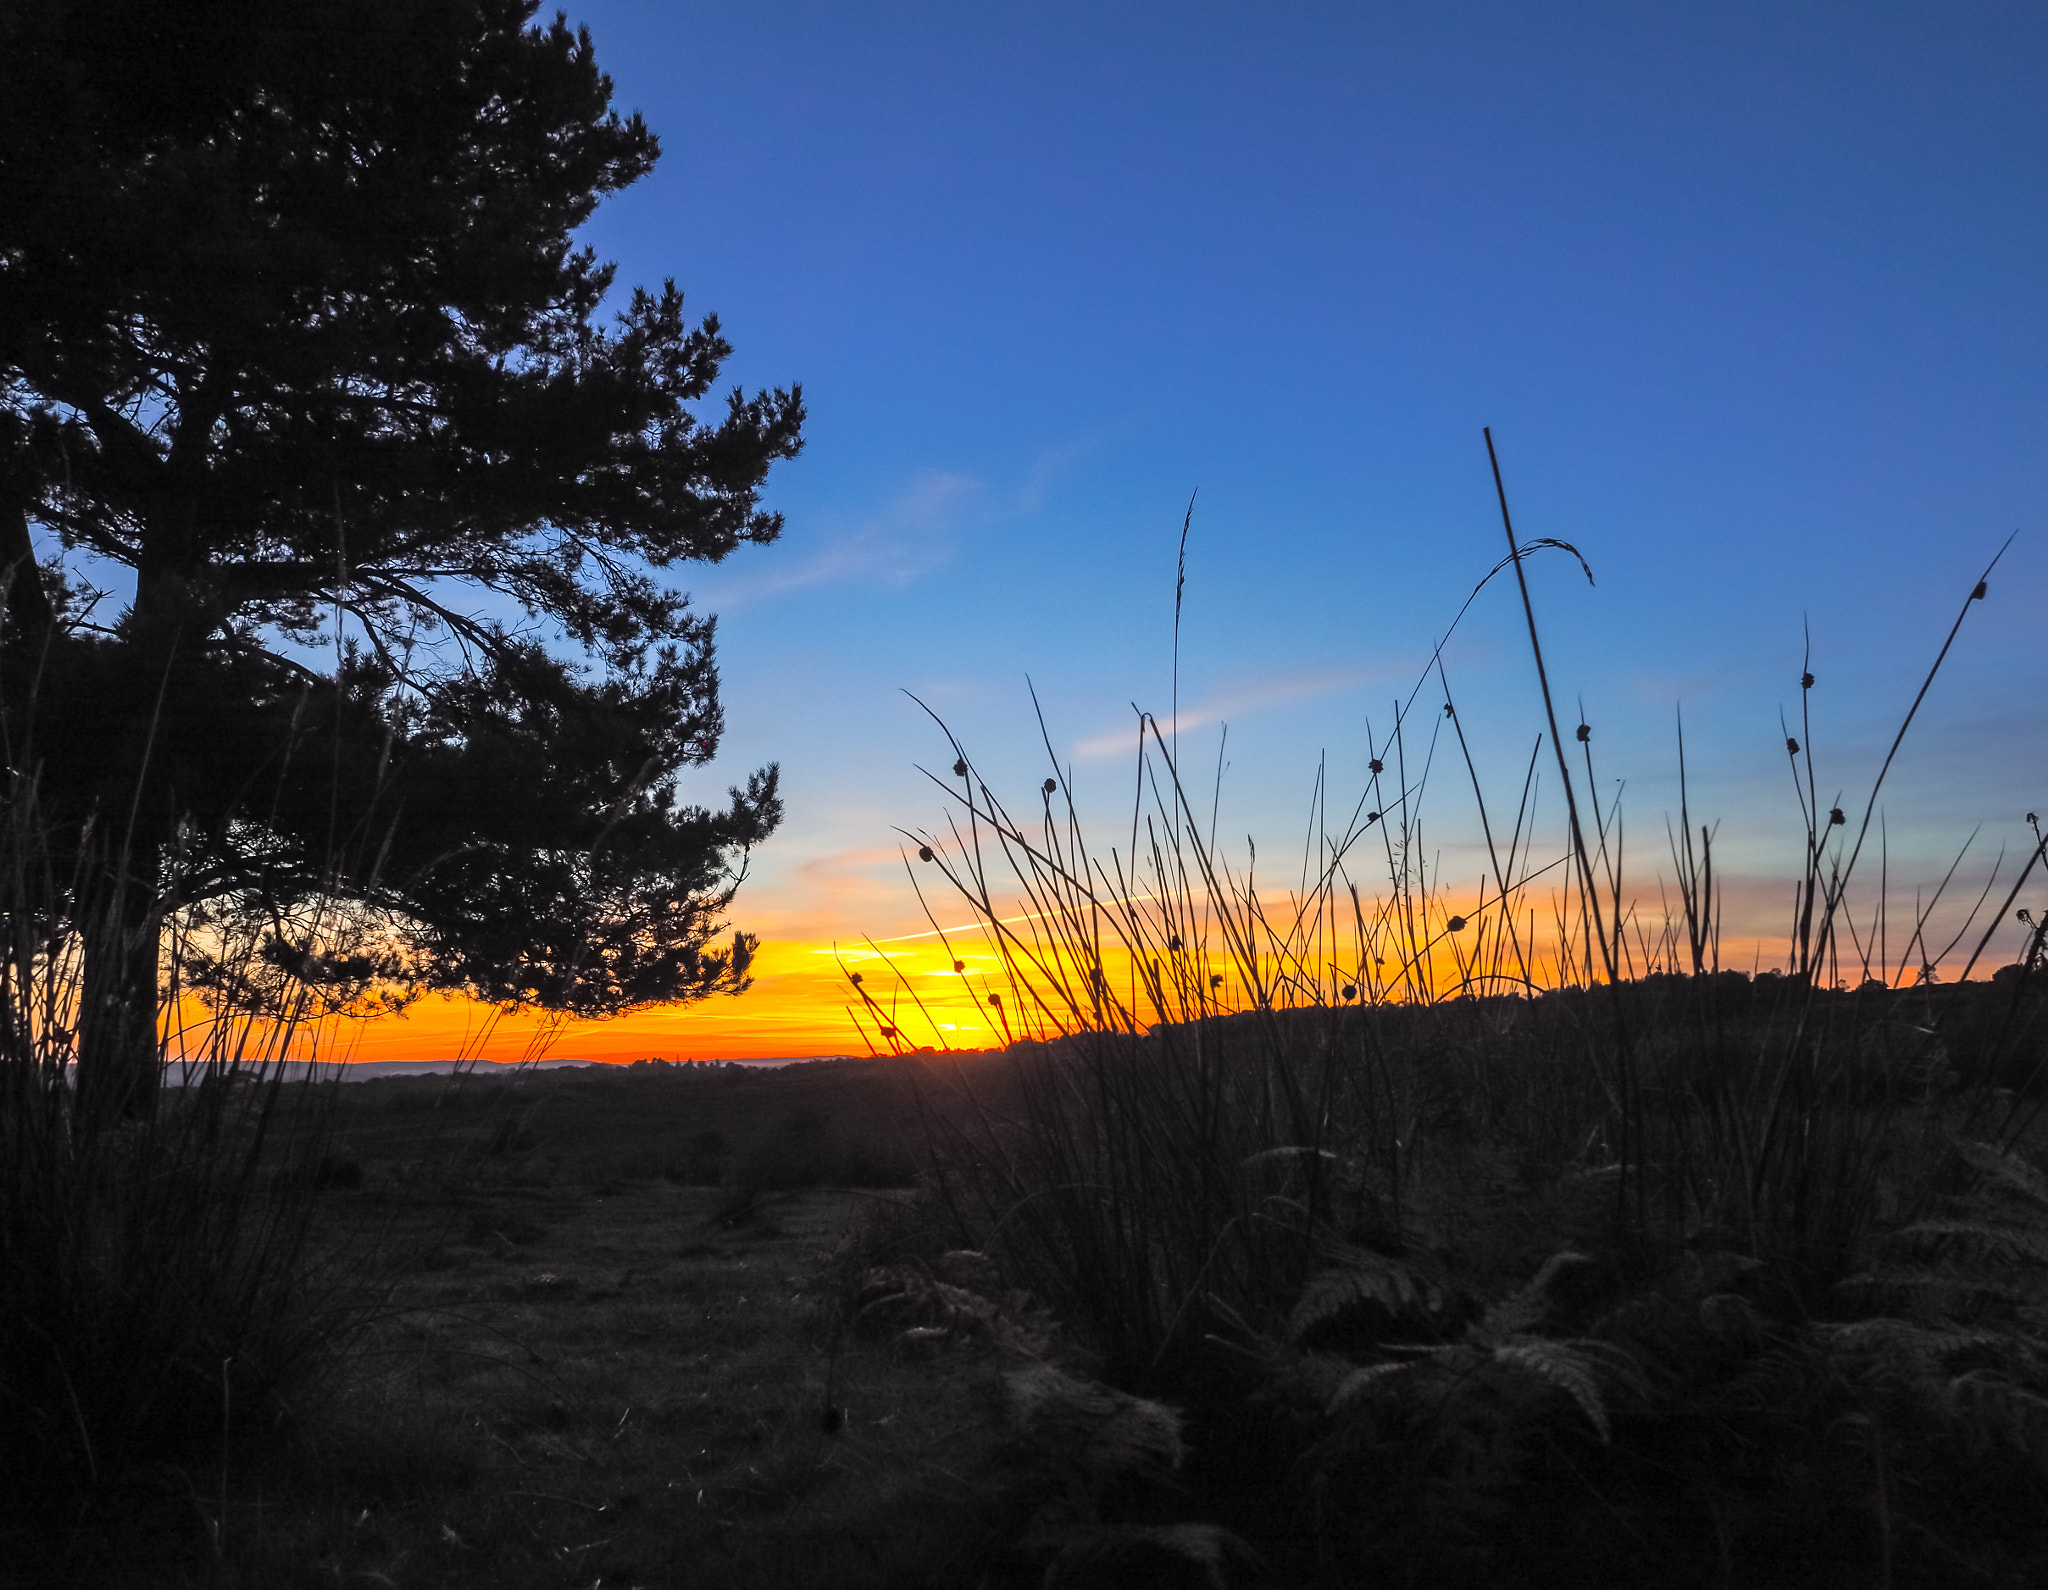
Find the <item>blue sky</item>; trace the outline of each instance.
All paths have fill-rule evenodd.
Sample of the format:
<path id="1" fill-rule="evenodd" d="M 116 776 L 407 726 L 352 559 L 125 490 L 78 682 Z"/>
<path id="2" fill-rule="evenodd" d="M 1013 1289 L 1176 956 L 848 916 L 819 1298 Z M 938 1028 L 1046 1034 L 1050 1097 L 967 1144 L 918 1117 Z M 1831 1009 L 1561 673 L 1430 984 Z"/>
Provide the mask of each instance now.
<path id="1" fill-rule="evenodd" d="M 1175 544 L 1193 491 L 1180 692 L 1200 760 L 1229 721 L 1224 828 L 1295 846 L 1319 756 L 1345 791 L 1467 591 L 1504 551 L 1480 427 L 1498 440 L 1520 534 L 1575 542 L 1599 583 L 1554 556 L 1531 576 L 1565 712 L 1583 696 L 1605 778 L 1624 778 L 1647 891 L 1674 793 L 1671 716 L 1684 706 L 1695 808 L 1722 820 L 1729 867 L 1775 878 L 1797 861 L 1779 710 L 1797 713 L 1803 623 L 1812 625 L 1821 780 L 1859 798 L 1964 595 L 2004 538 L 2020 532 L 1933 694 L 1884 799 L 1895 854 L 1932 878 L 1978 824 L 1986 859 L 2048 795 L 2048 12 L 2036 6 L 708 5 L 599 0 L 577 7 L 624 108 L 642 110 L 665 146 L 655 174 L 602 209 L 587 235 L 629 284 L 673 276 L 737 345 L 729 373 L 745 385 L 805 384 L 809 447 L 771 481 L 785 538 L 687 577 L 720 626 L 729 733 L 706 794 L 765 759 L 783 764 L 789 816 L 734 911 L 737 922 L 808 944 L 914 926 L 892 828 L 934 823 L 944 804 L 913 767 L 951 760 L 905 689 L 941 710 L 997 785 L 1026 793 L 1043 773 L 1026 679 L 1106 826 L 1123 822 L 1127 766 L 1096 748 L 1128 734 L 1132 703 L 1167 711 Z M 1517 785 L 1541 712 L 1511 582 L 1495 582 L 1446 653 L 1463 718 L 1490 776 Z M 1444 786 L 1445 832 L 1468 809 Z"/>

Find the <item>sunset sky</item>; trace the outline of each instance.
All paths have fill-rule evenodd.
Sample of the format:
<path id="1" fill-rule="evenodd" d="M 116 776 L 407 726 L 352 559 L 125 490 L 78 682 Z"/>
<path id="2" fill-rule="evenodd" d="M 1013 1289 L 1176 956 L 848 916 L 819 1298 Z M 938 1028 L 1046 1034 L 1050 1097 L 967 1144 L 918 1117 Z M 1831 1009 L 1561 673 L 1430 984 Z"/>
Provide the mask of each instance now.
<path id="1" fill-rule="evenodd" d="M 673 276 L 737 347 L 727 374 L 747 387 L 804 383 L 808 448 L 770 478 L 783 540 L 683 574 L 701 609 L 717 613 L 728 730 L 718 761 L 686 784 L 712 802 L 751 767 L 779 760 L 788 812 L 731 913 L 763 940 L 756 988 L 739 999 L 554 1033 L 551 1054 L 595 1058 L 809 1055 L 858 1049 L 832 953 L 883 940 L 934 955 L 896 832 L 942 827 L 950 749 L 911 694 L 941 713 L 993 786 L 1024 808 L 1047 773 L 1031 692 L 1083 813 L 1108 836 L 1129 826 L 1133 705 L 1168 715 L 1176 548 L 1191 493 L 1180 690 L 1183 758 L 1209 780 L 1228 724 L 1220 829 L 1297 858 L 1318 763 L 1349 794 L 1467 593 L 1505 551 L 1480 427 L 1493 427 L 1519 534 L 1574 542 L 1598 583 L 1556 554 L 1530 568 L 1561 713 L 1592 723 L 1601 778 L 1625 783 L 1632 878 L 1654 900 L 1676 788 L 1673 709 L 1684 708 L 1693 812 L 1719 824 L 1733 946 L 1779 958 L 1801 836 L 1783 749 L 1810 625 L 1821 800 L 1860 807 L 1897 725 L 1981 569 L 2016 530 L 1884 788 L 1891 884 L 1907 907 L 1976 835 L 1957 878 L 1973 901 L 2003 846 L 2008 876 L 2048 792 L 2048 11 L 2037 5 L 713 5 L 597 0 L 576 6 L 624 108 L 641 110 L 665 146 L 655 174 L 602 209 L 586 234 L 628 287 Z M 1512 581 L 1483 593 L 1443 655 L 1482 777 L 1512 801 L 1543 713 Z M 360 1058 L 432 1058 L 478 1042 L 484 1012 L 436 1000 L 354 1037 Z M 1447 876 L 1477 876 L 1470 791 L 1445 780 L 1430 795 Z M 483 1052 L 515 1059 L 532 1030 L 509 1020 Z M 987 1042 L 962 1005 L 951 1042 Z"/>

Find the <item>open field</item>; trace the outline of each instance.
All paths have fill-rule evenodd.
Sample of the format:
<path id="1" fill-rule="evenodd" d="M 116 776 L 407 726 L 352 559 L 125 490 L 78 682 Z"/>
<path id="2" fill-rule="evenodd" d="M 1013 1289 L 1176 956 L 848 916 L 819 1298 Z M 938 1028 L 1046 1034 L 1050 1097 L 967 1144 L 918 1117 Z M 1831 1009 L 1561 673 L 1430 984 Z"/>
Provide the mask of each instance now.
<path id="1" fill-rule="evenodd" d="M 2048 1564 L 2047 1152 L 2024 1071 L 2040 1065 L 2040 999 L 2006 984 L 1820 1000 L 1811 1030 L 1854 1047 L 1861 1080 L 1825 1106 L 1870 1164 L 1810 1159 L 1807 1203 L 1752 1225 L 1666 1174 L 1677 1137 L 1644 1150 L 1649 1214 L 1618 1208 L 1615 1159 L 1584 1133 L 1598 1090 L 1574 1049 L 1590 996 L 1285 1013 L 952 1059 L 926 1055 L 785 1069 L 566 1071 L 520 1079 L 395 1078 L 342 1088 L 321 1165 L 313 1259 L 373 1307 L 326 1373 L 283 1397 L 275 1426 L 106 1477 L 59 1519 L 9 1520 L 12 1583 L 160 1586 L 1437 1585 L 2031 1585 Z M 1667 1040 L 1641 1079 L 1649 1096 L 1740 1092 L 1745 1057 L 1770 1047 L 1789 992 L 1783 983 L 1677 981 L 1630 990 L 1633 1016 L 1705 999 L 1726 1041 L 1714 1052 Z M 1321 1090 L 1322 1146 L 1297 1142 L 1278 1100 L 1283 1076 Z"/>
<path id="2" fill-rule="evenodd" d="M 11 1583 L 313 1586 L 895 1584 L 955 1576 L 998 1545 L 981 1482 L 997 1428 L 984 1367 L 948 1366 L 839 1329 L 843 1247 L 896 1192 L 781 1187 L 835 1170 L 885 1182 L 899 1165 L 906 1099 L 877 1068 L 830 1076 L 736 1071 L 690 1076 L 560 1073 L 523 1082 L 422 1079 L 348 1085 L 332 1153 L 343 1170 L 322 1197 L 319 1242 L 382 1302 L 344 1364 L 273 1438 L 235 1441 L 224 1464 L 162 1465 L 119 1477 L 57 1530 L 10 1529 Z M 826 1407 L 843 1409 L 842 1427 L 821 1429 Z"/>

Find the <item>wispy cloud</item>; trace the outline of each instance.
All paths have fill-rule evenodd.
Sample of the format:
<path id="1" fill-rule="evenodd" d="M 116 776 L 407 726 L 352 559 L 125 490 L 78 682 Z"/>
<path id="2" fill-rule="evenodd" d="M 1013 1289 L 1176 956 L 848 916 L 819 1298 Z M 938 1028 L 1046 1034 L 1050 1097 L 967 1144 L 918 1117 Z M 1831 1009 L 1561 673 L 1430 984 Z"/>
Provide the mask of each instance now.
<path id="1" fill-rule="evenodd" d="M 706 604 L 728 609 L 752 605 L 792 592 L 823 585 L 855 582 L 897 589 L 952 560 L 954 535 L 963 524 L 986 515 L 986 491 L 980 482 L 967 474 L 933 469 L 918 472 L 877 510 L 827 522 L 817 544 L 793 560 L 783 559 L 759 572 L 703 577 L 699 581 Z"/>
<path id="2" fill-rule="evenodd" d="M 1388 676 L 1389 669 L 1327 669 L 1274 676 L 1223 692 L 1180 711 L 1177 727 L 1181 733 L 1254 715 L 1257 711 L 1308 698 L 1354 689 Z M 1073 753 L 1079 761 L 1131 754 L 1135 729 L 1129 726 L 1078 742 Z M 1171 738 L 1177 724 L 1167 716 L 1159 719 L 1161 734 Z"/>
<path id="3" fill-rule="evenodd" d="M 1086 437 L 1039 451 L 1013 486 L 994 485 L 970 473 L 930 467 L 913 472 L 882 504 L 867 511 L 814 515 L 805 547 L 786 545 L 757 571 L 719 570 L 697 577 L 698 594 L 707 608 L 730 609 L 754 605 L 794 592 L 826 585 L 854 584 L 898 590 L 951 563 L 960 533 L 1040 513 L 1052 488 L 1100 443 Z"/>

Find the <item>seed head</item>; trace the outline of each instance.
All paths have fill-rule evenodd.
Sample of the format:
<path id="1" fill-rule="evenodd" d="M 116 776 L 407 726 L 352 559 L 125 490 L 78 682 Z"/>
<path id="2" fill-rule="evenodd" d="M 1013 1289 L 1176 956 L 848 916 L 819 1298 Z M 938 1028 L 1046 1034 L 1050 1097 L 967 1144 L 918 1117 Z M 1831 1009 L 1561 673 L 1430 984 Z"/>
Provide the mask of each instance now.
<path id="1" fill-rule="evenodd" d="M 1384 764 L 1381 759 L 1375 758 L 1369 762 L 1369 768 L 1372 773 L 1377 774 L 1384 771 Z"/>
<path id="2" fill-rule="evenodd" d="M 953 963 L 953 971 L 956 973 L 963 973 L 965 969 L 964 961 L 956 958 Z"/>
<path id="3" fill-rule="evenodd" d="M 1466 925 L 1466 919 L 1462 916 L 1453 916 L 1448 919 L 1446 926 L 1449 932 L 1455 933 L 1461 931 Z"/>
<path id="4" fill-rule="evenodd" d="M 863 974 L 856 972 L 849 973 L 850 982 L 857 986 L 861 984 L 863 980 Z"/>
<path id="5" fill-rule="evenodd" d="M 1209 985 L 1213 988 L 1219 988 L 1223 985 L 1224 979 L 1223 974 L 1212 974 Z"/>
<path id="6" fill-rule="evenodd" d="M 920 846 L 918 853 L 921 861 L 931 862 L 935 859 L 933 850 L 929 845 Z"/>
<path id="7" fill-rule="evenodd" d="M 968 767 L 964 759 L 957 759 L 953 765 L 953 771 L 956 776 L 965 777 L 968 771 Z"/>
<path id="8" fill-rule="evenodd" d="M 892 1038 L 896 1036 L 897 1030 L 894 1026 L 888 1025 L 884 1025 L 879 1028 L 879 1034 L 885 1038 Z"/>
<path id="9" fill-rule="evenodd" d="M 1814 687 L 1815 677 L 1810 671 L 1802 673 L 1801 680 L 1802 690 L 1809 690 Z"/>
<path id="10" fill-rule="evenodd" d="M 2032 925 L 2032 917 L 2028 908 L 2022 907 L 2017 910 L 2015 914 L 2017 919 L 2022 922 Z"/>
<path id="11" fill-rule="evenodd" d="M 1170 952 L 1179 952 L 1183 947 L 1183 941 L 1177 934 L 1169 937 L 1167 947 Z"/>
<path id="12" fill-rule="evenodd" d="M 2029 811 L 2026 815 L 2025 820 L 2031 826 L 2038 826 L 2038 817 L 2036 813 Z"/>
<path id="13" fill-rule="evenodd" d="M 1455 716 L 1454 707 L 1452 703 L 1448 701 L 1444 705 L 1444 713 L 1445 717 L 1450 718 Z"/>
<path id="14" fill-rule="evenodd" d="M 1971 595 L 1971 600 L 1983 600 L 1987 595 L 1988 588 L 1987 582 L 1980 580 L 1976 585 Z"/>
<path id="15" fill-rule="evenodd" d="M 1345 984 L 1341 990 L 1341 997 L 1347 1002 L 1355 1000 L 1358 992 L 1356 986 L 1351 984 Z"/>
<path id="16" fill-rule="evenodd" d="M 1796 737 L 1788 737 L 1786 743 L 1786 747 L 1790 755 L 1797 756 L 1800 751 L 1800 745 Z"/>
<path id="17" fill-rule="evenodd" d="M 1589 723 L 1581 722 L 1576 728 L 1576 738 L 1580 743 L 1589 742 L 1592 731 Z"/>
<path id="18" fill-rule="evenodd" d="M 1368 826 L 1380 819 L 1381 813 L 1377 811 L 1367 813 L 1365 821 Z"/>
<path id="19" fill-rule="evenodd" d="M 1048 796 L 1055 792 L 1057 788 L 1057 781 L 1053 778 L 1048 777 L 1044 782 L 1042 786 L 1043 793 Z"/>
<path id="20" fill-rule="evenodd" d="M 1841 807 L 1834 807 L 1830 809 L 1829 820 L 1830 826 L 1846 825 L 1846 817 Z"/>
<path id="21" fill-rule="evenodd" d="M 992 993 L 988 996 L 990 1005 L 995 1009 L 1000 1010 L 1002 1006 L 1000 994 Z"/>

